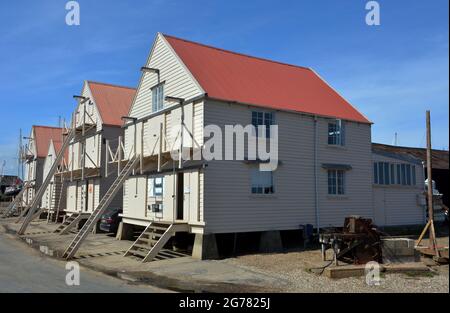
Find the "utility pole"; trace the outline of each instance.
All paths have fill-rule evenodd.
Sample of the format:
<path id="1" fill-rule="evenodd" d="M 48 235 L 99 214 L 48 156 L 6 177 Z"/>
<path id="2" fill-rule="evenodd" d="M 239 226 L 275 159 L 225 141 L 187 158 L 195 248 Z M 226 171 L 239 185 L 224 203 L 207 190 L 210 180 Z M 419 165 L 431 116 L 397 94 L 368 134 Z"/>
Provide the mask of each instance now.
<path id="1" fill-rule="evenodd" d="M 427 193 L 428 215 L 430 227 L 429 232 L 429 248 L 435 250 L 436 256 L 440 257 L 436 242 L 434 223 L 433 216 L 433 197 L 432 174 L 432 160 L 431 137 L 430 112 L 428 109 L 426 112 L 426 128 L 427 150 L 427 178 L 428 182 L 427 187 Z"/>

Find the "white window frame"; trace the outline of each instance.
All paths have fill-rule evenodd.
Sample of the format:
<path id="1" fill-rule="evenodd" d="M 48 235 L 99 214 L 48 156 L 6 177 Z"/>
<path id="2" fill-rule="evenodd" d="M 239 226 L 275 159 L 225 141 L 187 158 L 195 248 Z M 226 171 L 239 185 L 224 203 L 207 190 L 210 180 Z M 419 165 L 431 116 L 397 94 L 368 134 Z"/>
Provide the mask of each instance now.
<path id="1" fill-rule="evenodd" d="M 270 139 L 271 135 L 270 125 L 275 125 L 275 112 L 269 112 L 257 111 L 253 110 L 252 113 L 251 122 L 253 126 L 254 126 L 256 130 L 256 135 L 254 136 L 258 137 L 259 133 L 258 130 L 258 126 L 266 126 L 265 131 L 265 137 Z"/>
<path id="2" fill-rule="evenodd" d="M 160 83 L 155 86 L 151 88 L 152 96 L 152 113 L 160 111 L 165 108 L 164 107 L 164 83 Z"/>
<path id="3" fill-rule="evenodd" d="M 250 173 L 251 179 L 251 193 L 254 194 L 263 194 L 261 195 L 273 194 L 275 193 L 274 182 L 273 171 L 260 171 L 259 168 L 252 168 Z M 264 177 L 267 176 L 269 177 Z"/>
<path id="4" fill-rule="evenodd" d="M 379 185 L 386 185 L 409 186 L 416 186 L 417 183 L 416 178 L 417 180 L 415 169 L 416 171 L 416 166 L 408 163 L 395 163 L 379 161 L 373 162 L 374 180 L 374 184 Z"/>
<path id="5" fill-rule="evenodd" d="M 153 192 L 154 196 L 158 197 L 162 197 L 163 196 L 164 188 L 164 179 L 161 175 L 160 177 L 154 177 L 153 180 Z M 157 183 L 157 180 L 160 180 L 160 183 Z M 157 189 L 160 189 L 160 192 L 157 192 Z"/>
<path id="6" fill-rule="evenodd" d="M 327 132 L 328 130 L 327 144 L 333 146 L 344 146 L 345 144 L 345 124 L 343 120 L 338 119 L 336 120 L 328 123 Z"/>
<path id="7" fill-rule="evenodd" d="M 327 172 L 327 183 L 328 195 L 336 196 L 335 195 L 341 196 L 346 194 L 346 172 L 345 170 L 335 169 L 328 169 Z"/>

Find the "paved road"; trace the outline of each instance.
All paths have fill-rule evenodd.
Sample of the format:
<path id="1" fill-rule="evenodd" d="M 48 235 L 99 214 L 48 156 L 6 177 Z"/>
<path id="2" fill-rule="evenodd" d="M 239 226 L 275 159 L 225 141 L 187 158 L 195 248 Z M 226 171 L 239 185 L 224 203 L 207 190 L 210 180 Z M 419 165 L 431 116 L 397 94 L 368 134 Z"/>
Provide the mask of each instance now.
<path id="1" fill-rule="evenodd" d="M 69 271 L 65 269 L 66 263 L 43 256 L 37 251 L 29 247 L 24 243 L 17 240 L 3 233 L 0 233 L 0 292 L 88 292 L 92 293 L 105 292 L 118 292 L 122 293 L 131 292 L 135 293 L 162 292 L 166 292 L 167 290 L 149 286 L 130 285 L 123 281 L 88 269 L 80 268 L 80 286 L 68 286 L 66 283 L 66 276 Z"/>

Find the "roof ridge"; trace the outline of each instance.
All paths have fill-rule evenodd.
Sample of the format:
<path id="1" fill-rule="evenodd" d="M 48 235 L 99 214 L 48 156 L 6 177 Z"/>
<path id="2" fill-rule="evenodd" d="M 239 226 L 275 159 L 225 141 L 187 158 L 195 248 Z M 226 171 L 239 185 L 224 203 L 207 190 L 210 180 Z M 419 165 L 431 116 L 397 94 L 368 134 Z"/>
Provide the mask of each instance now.
<path id="1" fill-rule="evenodd" d="M 109 83 L 99 82 L 97 81 L 87 80 L 88 83 L 98 84 L 101 85 L 113 87 L 129 89 L 136 90 L 136 88 L 134 87 L 132 87 L 121 85 Z"/>
<path id="2" fill-rule="evenodd" d="M 37 127 L 44 128 L 59 129 L 63 130 L 63 128 L 61 127 L 52 126 L 40 125 L 32 125 L 33 128 Z"/>
<path id="3" fill-rule="evenodd" d="M 421 147 L 403 146 L 399 146 L 387 144 L 382 143 L 378 143 L 372 142 L 372 144 L 385 146 L 397 148 L 404 149 L 415 149 L 426 150 L 426 148 L 425 147 Z M 435 151 L 450 152 L 447 150 L 433 148 L 431 149 Z"/>
<path id="4" fill-rule="evenodd" d="M 273 63 L 281 65 L 289 66 L 302 69 L 311 71 L 312 69 L 309 67 L 292 64 L 273 60 L 271 59 L 260 57 L 233 51 L 221 48 L 216 47 L 209 45 L 181 38 L 170 35 L 164 34 L 165 33 L 161 34 L 165 37 L 183 41 L 189 43 L 194 44 L 208 48 L 214 49 L 223 52 L 237 55 L 262 61 Z"/>

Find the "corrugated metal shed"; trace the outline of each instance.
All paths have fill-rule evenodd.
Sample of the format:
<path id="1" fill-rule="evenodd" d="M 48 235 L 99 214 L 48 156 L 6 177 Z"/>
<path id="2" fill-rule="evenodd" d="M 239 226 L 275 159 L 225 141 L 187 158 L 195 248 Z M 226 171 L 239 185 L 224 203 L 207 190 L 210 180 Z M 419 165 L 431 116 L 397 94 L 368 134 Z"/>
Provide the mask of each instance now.
<path id="1" fill-rule="evenodd" d="M 414 158 L 426 162 L 426 149 L 424 148 L 407 147 L 387 145 L 386 144 L 372 143 L 372 150 L 375 152 L 381 151 L 379 152 L 391 153 L 406 157 Z M 435 169 L 449 169 L 449 151 L 443 150 L 438 150 L 432 149 L 432 167 Z"/>

